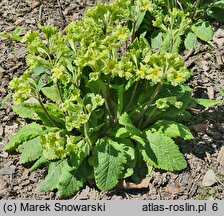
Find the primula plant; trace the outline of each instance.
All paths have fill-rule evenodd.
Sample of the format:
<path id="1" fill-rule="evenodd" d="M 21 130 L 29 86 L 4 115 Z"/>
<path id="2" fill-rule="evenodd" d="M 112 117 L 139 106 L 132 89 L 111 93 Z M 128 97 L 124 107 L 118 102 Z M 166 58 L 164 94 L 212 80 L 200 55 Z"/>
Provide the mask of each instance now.
<path id="1" fill-rule="evenodd" d="M 22 76 L 13 78 L 9 86 L 13 93 L 13 109 L 20 117 L 30 119 L 28 124 L 23 127 L 13 136 L 5 147 L 6 152 L 15 150 L 20 153 L 20 164 L 32 164 L 31 171 L 44 165 L 48 167 L 48 174 L 40 186 L 41 191 L 48 191 L 57 190 L 58 196 L 63 197 L 69 197 L 79 190 L 87 180 L 94 180 L 99 189 L 105 191 L 112 189 L 117 185 L 120 179 L 128 179 L 134 181 L 139 181 L 150 173 L 153 167 L 164 170 L 177 171 L 185 169 L 187 165 L 185 158 L 179 150 L 178 143 L 175 143 L 175 138 L 180 137 L 186 140 L 194 138 L 189 129 L 180 122 L 188 119 L 190 115 L 187 109 L 192 103 L 192 91 L 185 83 L 192 73 L 185 67 L 182 57 L 177 52 L 176 44 L 179 39 L 170 40 L 183 34 L 192 20 L 182 11 L 177 8 L 163 9 L 164 1 L 157 1 L 143 0 L 137 1 L 115 0 L 109 4 L 99 3 L 95 6 L 87 10 L 81 21 L 73 21 L 62 31 L 51 25 L 39 26 L 40 31 L 30 31 L 21 39 L 26 45 L 29 53 L 26 57 L 27 69 Z M 169 28 L 174 34 L 172 38 L 160 37 L 162 46 L 155 47 L 155 33 L 159 28 L 165 31 L 157 33 L 164 35 Z M 158 16 L 168 9 L 162 22 Z M 174 23 L 179 32 L 174 31 Z M 177 21 L 172 20 L 173 16 Z"/>

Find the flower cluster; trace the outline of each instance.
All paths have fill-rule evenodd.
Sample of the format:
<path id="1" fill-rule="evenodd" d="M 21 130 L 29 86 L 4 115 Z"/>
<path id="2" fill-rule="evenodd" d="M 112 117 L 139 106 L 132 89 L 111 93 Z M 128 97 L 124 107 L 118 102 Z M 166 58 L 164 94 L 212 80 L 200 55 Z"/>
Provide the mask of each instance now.
<path id="1" fill-rule="evenodd" d="M 160 83 L 170 84 L 174 86 L 176 86 L 182 84 L 189 78 L 191 74 L 189 70 L 184 65 L 182 57 L 178 54 L 166 53 L 162 52 L 158 53 L 146 55 L 144 59 L 136 73 L 139 78 L 144 79 L 150 80 L 151 82 L 155 84 Z"/>
<path id="2" fill-rule="evenodd" d="M 77 152 L 80 148 L 81 146 L 79 145 L 84 143 L 80 140 L 82 138 L 77 136 L 66 135 L 62 132 L 64 131 L 52 131 L 45 134 L 41 135 L 41 143 L 43 150 L 43 155 L 46 159 L 51 160 L 60 159 L 65 158 L 65 157 L 73 152 Z"/>
<path id="3" fill-rule="evenodd" d="M 176 97 L 166 97 L 164 98 L 160 98 L 156 100 L 155 104 L 158 109 L 165 110 L 171 106 L 169 105 L 172 105 L 176 107 L 177 109 L 181 109 L 183 106 L 183 102 L 179 101 L 178 102 Z"/>
<path id="4" fill-rule="evenodd" d="M 92 112 L 100 106 L 104 105 L 104 100 L 101 95 L 92 93 L 87 94 L 84 99 L 85 100 L 82 100 L 79 94 L 78 90 L 77 90 L 70 99 L 66 100 L 62 105 L 62 110 L 66 112 L 69 112 L 70 115 L 65 118 L 66 125 L 66 129 L 71 132 L 74 128 L 79 129 L 83 125 L 88 122 L 89 119 Z"/>
<path id="5" fill-rule="evenodd" d="M 41 136 L 41 142 L 43 149 L 43 155 L 46 159 L 50 160 L 54 160 L 59 158 L 63 158 L 66 156 L 65 151 L 65 141 L 64 137 L 60 131 L 56 131 L 58 132 L 50 132 Z"/>
<path id="6" fill-rule="evenodd" d="M 29 82 L 30 74 L 29 70 L 25 71 L 23 75 L 20 77 L 19 78 L 15 77 L 9 84 L 9 88 L 14 91 L 13 98 L 14 101 L 17 105 L 23 102 L 31 97 L 32 90 L 31 86 Z"/>

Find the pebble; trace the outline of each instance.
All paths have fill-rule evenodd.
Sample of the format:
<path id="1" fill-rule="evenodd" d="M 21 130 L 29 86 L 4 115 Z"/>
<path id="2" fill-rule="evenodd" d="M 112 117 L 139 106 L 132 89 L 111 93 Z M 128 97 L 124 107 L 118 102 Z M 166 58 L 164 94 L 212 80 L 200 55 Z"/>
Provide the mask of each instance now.
<path id="1" fill-rule="evenodd" d="M 202 185 L 206 187 L 213 186 L 216 182 L 217 184 L 217 178 L 213 170 L 209 169 L 204 176 L 202 181 Z"/>
<path id="2" fill-rule="evenodd" d="M 15 173 L 16 167 L 17 166 L 12 166 L 10 167 L 5 167 L 0 169 L 0 175 L 10 175 L 14 173 Z"/>

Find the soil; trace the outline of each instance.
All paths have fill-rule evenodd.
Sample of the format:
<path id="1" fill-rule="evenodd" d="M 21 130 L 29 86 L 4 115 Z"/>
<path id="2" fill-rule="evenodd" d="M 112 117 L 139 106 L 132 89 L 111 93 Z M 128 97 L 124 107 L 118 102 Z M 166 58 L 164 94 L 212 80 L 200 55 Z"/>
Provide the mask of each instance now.
<path id="1" fill-rule="evenodd" d="M 152 171 L 151 175 L 140 184 L 135 186 L 135 189 L 130 189 L 130 185 L 124 184 L 107 193 L 99 191 L 94 184 L 88 183 L 76 194 L 69 199 L 90 199 L 94 200 L 105 199 L 113 200 L 130 199 L 142 199 L 153 200 L 158 199 L 167 200 L 180 199 L 178 200 L 195 199 L 224 199 L 224 107 L 220 105 L 205 109 L 199 106 L 196 106 L 190 110 L 192 115 L 189 125 L 195 135 L 195 140 L 187 142 L 179 141 L 180 147 L 186 158 L 188 163 L 187 169 L 181 172 L 174 173 L 157 170 Z M 31 172 L 29 171 L 29 167 L 25 167 L 18 164 L 18 160 L 19 156 L 15 154 L 9 155 L 2 150 L 8 140 L 19 128 L 25 124 L 24 120 L 15 115 L 11 108 L 12 101 L 8 101 L 0 110 L 0 199 L 58 199 L 55 192 L 47 193 L 39 192 L 38 185 L 44 178 L 47 172 L 46 168 Z M 0 32 L 8 32 L 13 30 L 18 27 L 23 27 L 23 34 L 30 29 L 36 29 L 38 23 L 44 24 L 49 22 L 61 28 L 71 21 L 80 18 L 85 8 L 94 4 L 94 0 L 1 0 L 0 5 Z M 192 53 L 184 53 L 186 64 L 194 73 L 188 84 L 193 90 L 195 97 L 214 99 L 223 99 L 211 80 L 213 80 L 220 88 L 224 86 L 224 41 L 224 26 L 217 26 L 213 41 L 207 44 L 200 44 Z M 0 39 L 0 102 L 7 94 L 9 81 L 14 77 L 22 73 L 26 67 L 24 58 L 26 54 L 26 50 L 23 44 L 2 39 Z"/>

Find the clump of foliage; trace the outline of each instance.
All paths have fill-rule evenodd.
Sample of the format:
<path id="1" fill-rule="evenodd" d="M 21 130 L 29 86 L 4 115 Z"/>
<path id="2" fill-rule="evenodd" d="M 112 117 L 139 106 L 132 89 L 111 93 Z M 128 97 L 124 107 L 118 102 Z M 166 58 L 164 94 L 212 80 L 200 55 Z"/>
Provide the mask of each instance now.
<path id="1" fill-rule="evenodd" d="M 34 121 L 22 128 L 11 139 L 5 147 L 6 152 L 15 150 L 21 153 L 20 164 L 32 163 L 31 171 L 43 165 L 48 165 L 48 174 L 40 186 L 41 191 L 57 190 L 60 197 L 69 197 L 79 190 L 88 179 L 94 179 L 98 188 L 104 191 L 114 188 L 120 179 L 128 178 L 137 181 L 149 174 L 152 167 L 165 170 L 174 171 L 185 169 L 187 165 L 186 161 L 175 142 L 175 137 L 181 137 L 186 140 L 194 138 L 189 129 L 180 122 L 189 118 L 190 114 L 187 109 L 192 103 L 192 91 L 185 83 L 192 73 L 185 67 L 182 57 L 178 54 L 182 35 L 187 35 L 185 42 L 191 32 L 188 26 L 194 20 L 179 7 L 165 8 L 166 1 L 157 1 L 143 0 L 137 1 L 115 0 L 109 4 L 99 4 L 87 10 L 81 21 L 73 21 L 62 31 L 51 25 L 39 26 L 40 31 L 28 31 L 21 41 L 25 43 L 29 52 L 26 57 L 27 69 L 22 76 L 13 78 L 9 86 L 13 92 L 14 110 L 20 117 L 30 119 Z M 190 29 L 197 35 L 196 27 L 194 23 Z"/>

